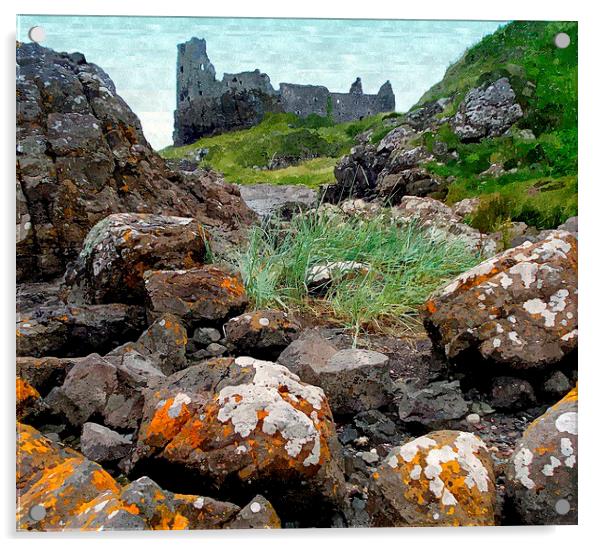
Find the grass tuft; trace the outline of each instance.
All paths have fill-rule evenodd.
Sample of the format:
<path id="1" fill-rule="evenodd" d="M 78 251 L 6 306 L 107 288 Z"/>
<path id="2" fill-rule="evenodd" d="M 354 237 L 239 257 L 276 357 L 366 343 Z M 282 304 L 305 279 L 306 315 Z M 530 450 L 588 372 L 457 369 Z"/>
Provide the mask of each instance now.
<path id="1" fill-rule="evenodd" d="M 252 230 L 248 247 L 238 257 L 238 264 L 249 296 L 255 308 L 274 307 L 316 316 L 331 324 L 343 326 L 356 335 L 362 332 L 401 332 L 416 325 L 417 310 L 431 292 L 455 276 L 479 263 L 480 257 L 471 253 L 460 243 L 434 240 L 416 224 L 397 225 L 386 217 L 367 219 L 345 217 L 338 214 L 312 211 L 294 218 L 289 224 L 278 220 Z M 316 297 L 309 294 L 306 284 L 307 271 L 314 266 L 336 261 L 352 261 L 370 264 L 369 272 L 336 280 L 321 297 Z"/>

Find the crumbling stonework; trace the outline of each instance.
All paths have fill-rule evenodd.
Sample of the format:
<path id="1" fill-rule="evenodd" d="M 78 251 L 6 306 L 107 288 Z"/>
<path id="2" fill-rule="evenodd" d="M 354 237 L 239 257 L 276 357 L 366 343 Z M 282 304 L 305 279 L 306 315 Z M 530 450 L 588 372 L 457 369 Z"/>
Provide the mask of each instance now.
<path id="1" fill-rule="evenodd" d="M 266 112 L 289 112 L 305 117 L 313 113 L 322 116 L 331 115 L 336 123 L 355 120 L 381 112 L 394 111 L 395 99 L 390 82 L 383 84 L 376 95 L 363 94 L 360 77 L 352 84 L 349 93 L 331 93 L 325 86 L 304 85 L 288 83 L 281 83 L 278 90 L 274 89 L 267 74 L 261 73 L 259 69 L 232 74 L 225 73 L 220 81 L 216 79 L 216 71 L 207 54 L 205 39 L 193 38 L 187 42 L 178 45 L 177 74 L 177 105 L 174 114 L 174 144 L 178 146 L 188 144 L 204 135 L 217 134 L 230 130 L 250 127 L 260 123 Z"/>

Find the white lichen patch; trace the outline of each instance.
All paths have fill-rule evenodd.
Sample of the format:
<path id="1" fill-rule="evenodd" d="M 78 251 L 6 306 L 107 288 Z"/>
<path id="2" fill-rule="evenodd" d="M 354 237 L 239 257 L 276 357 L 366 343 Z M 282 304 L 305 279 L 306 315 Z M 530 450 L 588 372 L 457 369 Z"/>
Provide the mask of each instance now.
<path id="1" fill-rule="evenodd" d="M 523 307 L 529 314 L 534 315 L 540 315 L 543 317 L 545 326 L 548 327 L 553 327 L 555 323 L 556 313 L 552 311 L 548 310 L 548 306 L 546 302 L 545 302 L 539 298 L 536 298 L 525 301 L 523 304 Z"/>
<path id="2" fill-rule="evenodd" d="M 546 476 L 553 476 L 554 472 L 554 469 L 561 466 L 561 461 L 557 458 L 555 456 L 551 456 L 550 459 L 550 463 L 543 466 L 542 471 L 542 473 Z"/>
<path id="3" fill-rule="evenodd" d="M 193 502 L 193 506 L 197 509 L 201 510 L 204 506 L 205 501 L 203 497 L 199 497 Z"/>
<path id="4" fill-rule="evenodd" d="M 520 481 L 520 483 L 528 489 L 532 489 L 536 486 L 534 482 L 530 477 L 530 466 L 533 460 L 533 454 L 527 447 L 522 447 L 514 456 L 514 468 L 516 479 Z"/>
<path id="5" fill-rule="evenodd" d="M 320 435 L 315 423 L 318 414 L 310 416 L 292 406 L 289 400 L 283 398 L 280 390 L 285 391 L 289 399 L 307 401 L 316 411 L 321 409 L 325 396 L 321 388 L 301 383 L 299 377 L 280 365 L 247 357 L 239 357 L 234 362 L 241 368 L 252 367 L 256 370 L 251 383 L 225 387 L 219 392 L 218 400 L 220 407 L 217 418 L 222 423 L 230 421 L 234 427 L 234 431 L 244 438 L 248 437 L 259 425 L 258 411 L 264 414 L 262 432 L 274 436 L 277 432 L 287 441 L 284 447 L 290 457 L 297 458 L 307 443 L 313 443 L 310 454 L 303 461 L 305 466 L 318 464 L 320 455 Z"/>
<path id="6" fill-rule="evenodd" d="M 555 423 L 556 428 L 560 433 L 566 432 L 573 435 L 578 435 L 577 422 L 578 416 L 577 412 L 565 412 L 556 418 Z"/>
<path id="7" fill-rule="evenodd" d="M 530 288 L 536 279 L 537 273 L 539 267 L 536 263 L 528 262 L 521 262 L 516 264 L 509 269 L 507 273 L 514 275 L 519 275 L 522 281 L 525 288 Z"/>
<path id="8" fill-rule="evenodd" d="M 178 393 L 172 402 L 168 410 L 168 416 L 175 419 L 175 418 L 179 417 L 182 411 L 182 407 L 185 405 L 190 404 L 191 400 L 189 396 L 184 393 Z"/>

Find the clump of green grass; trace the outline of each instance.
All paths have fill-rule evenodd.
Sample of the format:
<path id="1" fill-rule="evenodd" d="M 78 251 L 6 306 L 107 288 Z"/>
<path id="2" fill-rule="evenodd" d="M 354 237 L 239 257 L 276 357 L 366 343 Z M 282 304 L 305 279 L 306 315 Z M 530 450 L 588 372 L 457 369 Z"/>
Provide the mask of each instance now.
<path id="1" fill-rule="evenodd" d="M 252 229 L 248 248 L 238 256 L 238 263 L 249 297 L 256 308 L 275 307 L 316 315 L 333 324 L 344 326 L 357 336 L 360 332 L 400 332 L 416 325 L 417 310 L 432 291 L 456 275 L 480 262 L 480 256 L 470 253 L 462 243 L 435 241 L 417 224 L 396 225 L 387 218 L 362 219 L 312 211 L 302 215 L 296 215 L 288 226 L 279 221 Z M 366 272 L 336 280 L 321 297 L 311 296 L 306 285 L 307 272 L 314 266 L 337 261 L 353 261 L 368 264 L 371 268 Z"/>

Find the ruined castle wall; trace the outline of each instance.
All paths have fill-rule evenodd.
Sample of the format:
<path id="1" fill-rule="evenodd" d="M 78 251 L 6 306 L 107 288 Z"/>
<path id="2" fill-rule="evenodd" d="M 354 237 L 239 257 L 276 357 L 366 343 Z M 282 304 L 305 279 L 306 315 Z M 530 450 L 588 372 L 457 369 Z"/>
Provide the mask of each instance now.
<path id="1" fill-rule="evenodd" d="M 215 69 L 207 55 L 205 39 L 192 38 L 189 42 L 178 45 L 177 72 L 177 107 L 174 113 L 174 144 L 177 146 L 193 142 L 200 137 L 253 126 L 260 123 L 266 112 L 290 112 L 304 118 L 312 114 L 326 116 L 331 112 L 336 123 L 356 120 L 382 112 L 394 111 L 395 99 L 390 83 L 386 82 L 376 95 L 364 94 L 359 77 L 351 86 L 349 93 L 332 93 L 324 86 L 281 83 L 278 92 L 272 87 L 269 76 L 257 70 L 230 74 L 226 73 L 221 80 L 217 80 Z"/>

